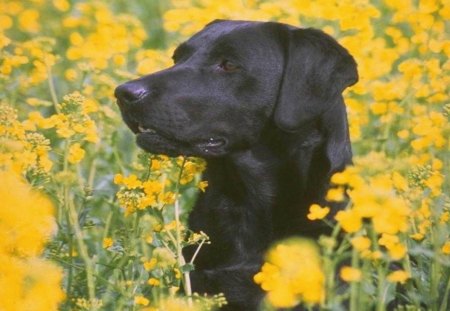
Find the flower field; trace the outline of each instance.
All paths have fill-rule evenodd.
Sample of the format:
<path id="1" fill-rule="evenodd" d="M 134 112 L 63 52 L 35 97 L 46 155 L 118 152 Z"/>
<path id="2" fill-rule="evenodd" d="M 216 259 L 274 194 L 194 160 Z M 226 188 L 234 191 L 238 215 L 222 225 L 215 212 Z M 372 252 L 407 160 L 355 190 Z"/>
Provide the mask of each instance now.
<path id="1" fill-rule="evenodd" d="M 352 200 L 346 209 L 337 213 L 334 223 L 325 219 L 330 208 L 313 204 L 308 215 L 311 222 L 324 221 L 334 228 L 332 234 L 314 242 L 298 238 L 280 242 L 268 251 L 264 265 L 253 280 L 267 293 L 260 310 L 289 309 L 301 304 L 310 310 L 450 310 L 450 74 L 450 0 L 317 0 L 234 0 L 226 1 L 200 0 L 97 1 L 67 0 L 2 0 L 0 6 L 0 311 L 89 310 L 214 310 L 227 303 L 223 295 L 205 296 L 191 292 L 189 274 L 195 267 L 195 257 L 188 262 L 182 255 L 182 248 L 195 244 L 199 253 L 208 241 L 207 233 L 190 231 L 186 226 L 186 219 L 198 192 L 208 189 L 200 174 L 206 165 L 201 159 L 146 154 L 135 146 L 133 135 L 122 122 L 113 94 L 114 88 L 122 82 L 171 66 L 171 53 L 177 45 L 215 18 L 278 21 L 302 27 L 316 27 L 334 36 L 357 59 L 360 81 L 345 93 L 355 164 L 332 177 L 333 188 L 327 194 L 328 201 Z"/>

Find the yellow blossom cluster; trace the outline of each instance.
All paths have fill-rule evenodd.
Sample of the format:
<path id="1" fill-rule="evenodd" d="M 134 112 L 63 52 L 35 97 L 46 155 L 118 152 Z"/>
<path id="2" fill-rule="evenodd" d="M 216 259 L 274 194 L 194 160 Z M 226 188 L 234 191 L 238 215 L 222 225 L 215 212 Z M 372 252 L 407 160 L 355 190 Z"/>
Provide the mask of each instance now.
<path id="1" fill-rule="evenodd" d="M 384 173 L 391 166 L 384 156 L 375 153 L 356 159 L 356 165 L 332 176 L 331 181 L 336 188 L 331 189 L 332 194 L 338 189 L 347 194 L 351 202 L 347 209 L 337 213 L 335 218 L 345 232 L 354 236 L 351 240 L 351 244 L 364 258 L 379 259 L 382 255 L 379 250 L 385 250 L 390 260 L 401 260 L 408 254 L 408 245 L 406 236 L 418 241 L 424 240 L 430 233 L 433 224 L 443 231 L 448 223 L 449 211 L 439 203 L 444 181 L 442 162 L 437 159 L 432 159 L 434 170 L 430 167 L 414 171 L 407 176 L 399 171 Z M 373 238 L 364 235 L 372 231 L 376 236 L 376 245 L 372 245 Z M 328 195 L 329 199 L 336 197 Z M 433 211 L 432 205 L 437 205 Z"/>
<path id="2" fill-rule="evenodd" d="M 151 49 L 145 49 L 139 50 L 136 54 L 135 58 L 137 63 L 136 73 L 140 75 L 145 75 L 151 72 L 154 72 L 164 68 L 170 67 L 174 61 L 171 59 L 171 55 L 173 55 L 174 48 L 171 48 L 165 51 L 159 51 Z"/>
<path id="3" fill-rule="evenodd" d="M 198 173 L 204 170 L 205 165 L 203 161 L 196 159 L 187 160 L 182 157 L 176 159 L 176 164 L 181 167 L 181 176 L 171 174 L 173 166 L 172 160 L 165 156 L 151 156 L 150 163 L 146 169 L 149 173 L 146 180 L 139 179 L 134 173 L 127 176 L 120 174 L 114 175 L 114 184 L 121 186 L 117 194 L 120 205 L 125 209 L 125 215 L 129 215 L 136 211 L 148 208 L 153 208 L 162 209 L 165 205 L 169 205 L 174 203 L 176 199 L 176 194 L 173 188 L 182 185 L 186 185 L 194 181 L 198 177 Z M 197 183 L 197 187 L 203 191 L 208 184 L 201 181 Z"/>
<path id="4" fill-rule="evenodd" d="M 146 37 L 146 34 L 138 20 L 133 16 L 125 14 L 114 14 L 107 5 L 100 1 L 90 1 L 92 2 L 77 3 L 62 20 L 62 25 L 68 33 L 68 38 L 71 45 L 66 52 L 67 59 L 74 62 L 84 61 L 93 69 L 104 69 L 109 66 L 109 62 L 113 62 L 116 66 L 120 67 L 125 65 L 127 60 L 125 56 L 130 49 L 140 47 Z M 90 32 L 86 35 L 87 28 Z"/>
<path id="5" fill-rule="evenodd" d="M 58 136 L 69 141 L 73 141 L 68 150 L 68 161 L 74 164 L 80 162 L 83 158 L 85 154 L 85 150 L 81 146 L 80 141 L 84 141 L 96 144 L 99 140 L 95 123 L 90 114 L 99 111 L 96 103 L 87 99 L 78 92 L 74 92 L 63 97 L 63 102 L 56 106 L 58 113 L 54 114 L 47 118 L 43 117 L 39 112 L 35 111 L 29 113 L 28 118 L 24 123 L 28 130 L 45 129 L 55 128 Z M 28 102 L 33 102 L 31 98 Z"/>
<path id="6" fill-rule="evenodd" d="M 397 194 L 396 186 L 404 186 L 405 180 L 398 173 L 390 174 L 381 174 L 372 176 L 366 180 L 361 175 L 357 167 L 350 167 L 343 172 L 333 175 L 332 180 L 333 184 L 340 187 L 348 187 L 347 193 L 352 204 L 345 210 L 338 212 L 335 217 L 337 221 L 344 231 L 350 234 L 362 233 L 366 231 L 364 223 L 369 224 L 374 233 L 380 236 L 378 245 L 385 247 L 391 260 L 400 260 L 406 255 L 407 249 L 405 244 L 401 242 L 399 235 L 406 233 L 410 230 L 410 226 L 412 210 L 408 201 Z M 371 249 L 371 240 L 367 237 L 363 235 L 357 235 L 350 240 L 354 248 L 360 252 L 363 257 L 375 259 L 380 258 L 380 252 L 376 249 Z"/>
<path id="7" fill-rule="evenodd" d="M 0 233 L 2 237 L 0 244 L 0 309 L 9 311 L 30 310 L 40 311 L 49 310 L 58 310 L 58 305 L 64 298 L 64 294 L 61 288 L 62 271 L 53 264 L 39 257 L 44 250 L 44 245 L 55 231 L 56 226 L 53 214 L 53 204 L 46 197 L 35 191 L 14 172 L 1 170 L 0 175 L 2 182 L 0 189 L 0 196 L 2 200 L 0 208 Z"/>
<path id="8" fill-rule="evenodd" d="M 89 114 L 97 111 L 97 106 L 92 101 L 86 100 L 86 98 L 78 92 L 74 92 L 63 97 L 63 102 L 56 107 L 58 113 L 52 115 L 51 117 L 47 118 L 42 117 L 38 112 L 32 112 L 29 116 L 30 125 L 33 125 L 44 128 L 50 128 L 55 127 L 57 135 L 62 138 L 68 139 L 83 140 L 93 143 L 98 142 L 97 130 L 95 123 L 91 118 Z"/>
<path id="9" fill-rule="evenodd" d="M 17 110 L 16 110 L 6 103 L 0 102 L 0 167 L 5 168 L 10 168 L 19 174 L 26 173 L 36 176 L 46 174 L 49 172 L 53 164 L 49 157 L 50 145 L 50 141 L 37 131 L 29 131 L 25 123 L 18 120 Z"/>
<path id="10" fill-rule="evenodd" d="M 375 176 L 366 182 L 358 173 L 356 168 L 352 167 L 343 172 L 335 174 L 332 178 L 332 183 L 338 186 L 349 186 L 350 188 L 347 192 L 352 203 L 351 208 L 337 213 L 336 219 L 345 231 L 351 233 L 359 231 L 363 225 L 362 219 L 370 219 L 373 224 L 374 231 L 380 234 L 385 233 L 392 234 L 396 234 L 400 232 L 405 232 L 408 228 L 408 216 L 410 212 L 410 208 L 405 200 L 397 195 L 393 183 L 392 176 L 388 174 Z"/>
<path id="11" fill-rule="evenodd" d="M 260 271 L 254 277 L 254 281 L 261 286 L 262 289 L 267 292 L 267 299 L 269 303 L 275 307 L 282 308 L 291 308 L 302 302 L 309 304 L 315 304 L 320 303 L 325 294 L 324 287 L 324 273 L 322 269 L 320 256 L 317 247 L 310 241 L 295 238 L 278 243 L 268 251 L 265 262 Z"/>
<path id="12" fill-rule="evenodd" d="M 413 106 L 413 112 L 415 116 L 412 121 L 412 133 L 414 134 L 414 138 L 411 142 L 411 147 L 417 152 L 432 147 L 439 149 L 446 148 L 446 141 L 445 137 L 450 133 L 450 129 L 447 118 L 441 113 L 433 111 L 428 112 L 424 106 Z"/>
<path id="13" fill-rule="evenodd" d="M 120 174 L 116 174 L 114 178 L 114 183 L 123 187 L 117 192 L 117 196 L 119 203 L 125 210 L 125 214 L 126 216 L 138 210 L 143 210 L 147 208 L 161 208 L 166 204 L 173 204 L 175 197 L 174 193 L 170 191 L 164 191 L 165 187 L 171 184 L 169 180 L 157 180 L 159 179 L 143 181 L 139 179 L 136 175 L 132 174 L 126 177 Z"/>
<path id="14" fill-rule="evenodd" d="M 18 42 L 9 40 L 6 48 L 0 53 L 0 60 L 2 60 L 0 67 L 0 81 L 13 78 L 18 80 L 20 82 L 18 86 L 19 89 L 25 90 L 30 87 L 37 85 L 48 79 L 49 68 L 56 64 L 57 58 L 52 52 L 55 41 L 54 39 L 46 37 L 38 37 L 28 41 Z"/>

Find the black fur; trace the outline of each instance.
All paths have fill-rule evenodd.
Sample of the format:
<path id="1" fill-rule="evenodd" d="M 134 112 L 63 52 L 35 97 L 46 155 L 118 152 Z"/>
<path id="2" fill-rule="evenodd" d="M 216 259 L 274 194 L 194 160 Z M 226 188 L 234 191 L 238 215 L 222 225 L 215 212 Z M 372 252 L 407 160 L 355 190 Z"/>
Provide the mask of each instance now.
<path id="1" fill-rule="evenodd" d="M 311 203 L 328 204 L 324 199 L 331 174 L 341 170 L 352 161 L 345 106 L 341 94 L 344 89 L 358 80 L 356 65 L 349 53 L 333 39 L 319 30 L 294 28 L 285 24 L 219 20 L 213 22 L 177 48 L 174 54 L 175 66 L 120 85 L 115 92 L 124 120 L 137 135 L 137 144 L 149 152 L 171 155 L 191 155 L 205 158 L 208 164 L 203 178 L 209 182 L 206 192 L 201 194 L 189 218 L 190 230 L 207 232 L 213 243 L 203 248 L 196 260 L 196 269 L 192 274 L 193 290 L 202 293 L 225 293 L 228 303 L 227 310 L 256 310 L 263 294 L 251 278 L 260 268 L 265 250 L 276 240 L 293 235 L 300 235 L 316 238 L 327 230 L 321 223 L 307 220 L 306 215 Z M 193 250 L 187 249 L 185 255 L 189 261 Z M 333 214 L 342 206 L 332 204 Z M 152 130 L 140 133 L 139 127 Z"/>

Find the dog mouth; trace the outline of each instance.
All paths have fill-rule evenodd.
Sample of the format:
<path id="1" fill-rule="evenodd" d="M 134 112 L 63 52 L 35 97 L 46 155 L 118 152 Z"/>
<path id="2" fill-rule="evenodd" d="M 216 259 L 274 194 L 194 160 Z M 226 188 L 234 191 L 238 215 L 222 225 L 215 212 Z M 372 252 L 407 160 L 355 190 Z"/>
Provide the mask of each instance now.
<path id="1" fill-rule="evenodd" d="M 171 156 L 177 156 L 181 155 L 190 156 L 213 157 L 219 156 L 225 154 L 228 143 L 226 138 L 220 137 L 214 137 L 184 140 L 186 139 L 180 139 L 169 134 L 152 126 L 145 125 L 139 122 L 127 122 L 129 127 L 136 134 L 137 144 L 143 149 L 152 153 L 165 154 Z"/>
<path id="2" fill-rule="evenodd" d="M 201 149 L 204 153 L 208 154 L 209 153 L 213 153 L 219 149 L 225 146 L 227 142 L 226 141 L 225 139 L 221 138 L 212 138 L 212 137 L 205 141 L 197 143 L 197 147 Z"/>
<path id="3" fill-rule="evenodd" d="M 157 134 L 157 131 L 155 129 L 143 126 L 140 124 L 138 124 L 137 128 L 139 133 L 144 133 Z"/>

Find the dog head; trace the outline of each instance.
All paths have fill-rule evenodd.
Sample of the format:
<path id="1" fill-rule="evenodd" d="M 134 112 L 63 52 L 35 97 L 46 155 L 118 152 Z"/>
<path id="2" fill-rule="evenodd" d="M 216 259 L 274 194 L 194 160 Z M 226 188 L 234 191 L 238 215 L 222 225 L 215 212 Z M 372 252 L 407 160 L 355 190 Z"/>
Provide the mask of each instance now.
<path id="1" fill-rule="evenodd" d="M 138 145 L 149 152 L 171 155 L 191 155 L 203 157 L 216 157 L 247 149 L 259 141 L 266 128 L 273 125 L 279 130 L 292 133 L 300 130 L 304 124 L 321 117 L 337 105 L 342 105 L 341 94 L 344 89 L 357 81 L 356 64 L 348 52 L 329 36 L 315 29 L 302 29 L 282 24 L 270 22 L 225 21 L 219 20 L 211 23 L 177 48 L 173 54 L 174 65 L 167 69 L 125 83 L 116 88 L 115 93 L 124 120 L 137 137 Z"/>

